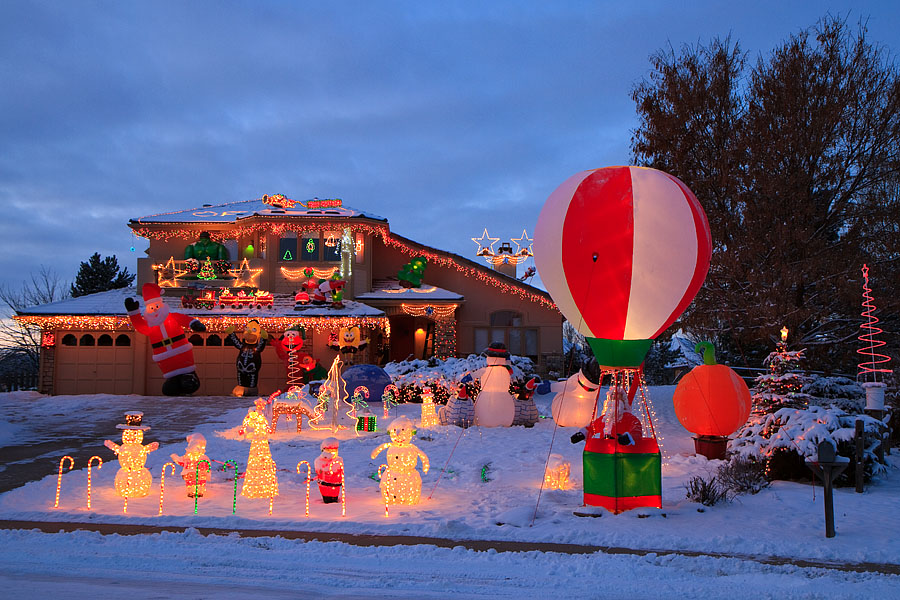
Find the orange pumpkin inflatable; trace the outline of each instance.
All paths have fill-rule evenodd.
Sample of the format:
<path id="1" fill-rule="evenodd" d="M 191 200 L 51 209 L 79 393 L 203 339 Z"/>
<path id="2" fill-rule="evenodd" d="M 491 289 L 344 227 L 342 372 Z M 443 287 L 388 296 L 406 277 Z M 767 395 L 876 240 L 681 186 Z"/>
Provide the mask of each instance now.
<path id="1" fill-rule="evenodd" d="M 730 435 L 743 425 L 748 419 L 751 408 L 751 395 L 747 385 L 737 373 L 727 366 L 716 364 L 713 344 L 707 342 L 699 342 L 694 351 L 703 352 L 704 364 L 696 367 L 681 379 L 675 390 L 673 400 L 676 416 L 685 429 L 702 437 L 721 437 Z"/>

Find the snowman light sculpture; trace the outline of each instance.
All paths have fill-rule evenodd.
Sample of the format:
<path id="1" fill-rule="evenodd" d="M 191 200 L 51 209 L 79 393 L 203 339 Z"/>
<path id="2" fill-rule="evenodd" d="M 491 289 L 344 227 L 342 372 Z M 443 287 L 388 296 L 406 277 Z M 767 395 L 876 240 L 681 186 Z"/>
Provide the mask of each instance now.
<path id="1" fill-rule="evenodd" d="M 141 498 L 148 495 L 152 481 L 152 476 L 150 472 L 145 466 L 147 454 L 157 449 L 159 445 L 156 441 L 146 445 L 142 444 L 144 431 L 149 430 L 149 426 L 142 425 L 142 412 L 127 412 L 126 417 L 126 423 L 117 425 L 117 428 L 122 430 L 122 444 L 117 444 L 108 439 L 103 444 L 117 454 L 120 468 L 116 475 L 114 482 L 115 489 L 119 496 L 125 498 L 127 511 L 127 499 L 132 498 Z"/>
<path id="2" fill-rule="evenodd" d="M 373 460 L 381 451 L 386 449 L 387 462 L 386 469 L 380 475 L 381 480 L 380 487 L 385 505 L 398 504 L 413 505 L 418 504 L 421 491 L 421 478 L 416 468 L 418 459 L 422 459 L 423 473 L 427 474 L 429 467 L 429 461 L 426 455 L 411 442 L 413 435 L 413 424 L 407 417 L 399 417 L 392 422 L 389 428 L 391 442 L 381 444 L 370 454 Z"/>

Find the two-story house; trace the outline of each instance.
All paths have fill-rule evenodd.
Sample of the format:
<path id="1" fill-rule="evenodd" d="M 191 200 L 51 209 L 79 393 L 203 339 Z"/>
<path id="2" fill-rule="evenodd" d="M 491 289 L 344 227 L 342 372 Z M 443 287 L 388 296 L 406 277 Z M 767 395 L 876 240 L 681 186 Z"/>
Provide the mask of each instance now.
<path id="1" fill-rule="evenodd" d="M 40 391 L 57 394 L 109 393 L 160 394 L 162 375 L 153 363 L 147 339 L 132 329 L 123 304 L 126 297 L 139 299 L 142 284 L 155 281 L 165 292 L 163 298 L 170 310 L 197 316 L 207 327 L 206 333 L 189 333 L 203 395 L 225 395 L 235 384 L 235 348 L 223 345 L 226 329 L 256 318 L 270 335 L 278 337 L 291 325 L 304 328 L 304 349 L 328 368 L 337 352 L 331 347 L 340 329 L 358 326 L 369 345 L 349 357 L 353 362 L 378 364 L 410 357 L 459 356 L 482 352 L 493 341 L 503 341 L 512 353 L 531 357 L 540 370 L 557 364 L 562 351 L 562 317 L 547 293 L 488 266 L 391 233 L 387 219 L 347 207 L 339 199 L 294 201 L 279 194 L 254 200 L 201 207 L 133 219 L 128 224 L 135 234 L 150 240 L 146 257 L 138 258 L 136 286 L 24 309 L 15 317 L 20 323 L 42 328 Z M 266 349 L 260 374 L 260 393 L 284 388 L 286 367 L 272 350 Z M 399 273 L 417 257 L 428 261 L 418 281 L 401 283 Z M 332 290 L 331 280 L 345 282 L 336 297 Z"/>

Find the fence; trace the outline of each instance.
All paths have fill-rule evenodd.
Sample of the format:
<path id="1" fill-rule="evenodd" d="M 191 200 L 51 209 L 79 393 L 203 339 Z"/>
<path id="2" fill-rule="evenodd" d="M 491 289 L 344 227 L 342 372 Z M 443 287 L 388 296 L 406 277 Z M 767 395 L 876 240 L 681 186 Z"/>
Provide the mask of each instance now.
<path id="1" fill-rule="evenodd" d="M 0 376 L 0 391 L 35 390 L 37 387 L 39 378 L 37 373 L 17 373 Z"/>

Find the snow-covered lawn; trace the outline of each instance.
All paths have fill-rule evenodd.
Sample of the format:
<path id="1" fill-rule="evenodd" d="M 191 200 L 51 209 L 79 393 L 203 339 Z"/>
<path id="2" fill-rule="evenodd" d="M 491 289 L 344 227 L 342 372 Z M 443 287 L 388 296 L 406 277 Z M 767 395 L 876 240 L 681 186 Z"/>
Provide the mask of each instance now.
<path id="1" fill-rule="evenodd" d="M 581 507 L 582 444 L 570 444 L 571 429 L 555 427 L 552 419 L 543 419 L 533 428 L 460 429 L 449 425 L 418 429 L 414 442 L 431 460 L 431 470 L 423 476 L 422 503 L 414 507 L 393 507 L 386 518 L 375 474 L 385 455 L 371 461 L 370 451 L 389 438 L 385 431 L 357 435 L 350 430 L 338 433 L 347 474 L 347 516 L 340 517 L 340 504 L 323 504 L 313 483 L 309 518 L 305 516 L 306 477 L 295 474 L 298 461 L 313 462 L 328 431 L 296 431 L 293 423 L 280 422 L 270 442 L 281 488 L 270 517 L 268 501 L 237 498 L 237 514 L 232 514 L 233 472 L 216 471 L 196 514 L 179 476 L 166 475 L 164 514 L 158 517 L 160 471 L 171 453 L 183 454 L 184 444 L 164 444 L 148 458 L 154 482 L 149 497 L 130 500 L 126 516 L 112 485 L 118 466 L 102 439 L 121 440 L 117 429 L 94 441 L 105 467 L 92 471 L 92 509 L 86 509 L 86 464 L 63 474 L 59 509 L 53 509 L 57 478 L 55 474 L 0 495 L 0 520 L 79 521 L 206 527 L 435 536 L 444 538 L 562 542 L 656 550 L 681 550 L 849 562 L 900 563 L 900 476 L 896 453 L 887 474 L 860 494 L 846 488 L 835 490 L 836 538 L 825 539 L 822 487 L 780 481 L 756 495 L 698 511 L 699 505 L 685 499 L 685 482 L 692 475 L 713 472 L 717 464 L 693 455 L 691 436 L 678 424 L 671 406 L 673 386 L 649 388 L 663 447 L 663 509 L 588 518 L 572 514 Z M 303 569 L 323 577 L 337 569 L 356 571 L 353 597 L 377 596 L 394 572 L 421 571 L 422 597 L 441 597 L 441 590 L 461 596 L 485 594 L 494 585 L 505 585 L 503 594 L 541 597 L 540 590 L 565 589 L 567 595 L 591 595 L 591 572 L 609 579 L 612 590 L 628 590 L 627 581 L 653 579 L 653 570 L 676 567 L 671 584 L 641 582 L 639 597 L 703 597 L 725 597 L 719 576 L 727 577 L 736 591 L 765 574 L 766 590 L 796 593 L 797 579 L 777 581 L 799 571 L 795 566 L 772 567 L 730 559 L 510 553 L 486 554 L 467 550 L 426 547 L 376 549 L 268 538 L 204 537 L 194 532 L 125 537 L 84 532 L 54 535 L 0 530 L 0 583 L 52 572 L 54 562 L 76 577 L 85 577 L 83 591 L 102 585 L 103 565 L 122 555 L 118 570 L 132 564 L 146 571 L 136 579 L 164 580 L 173 590 L 183 585 L 225 593 L 215 568 L 236 573 L 274 570 L 281 560 L 297 564 L 296 578 L 282 579 L 272 590 L 319 590 Z M 208 440 L 207 455 L 218 461 L 235 460 L 244 468 L 250 445 L 237 434 L 247 408 L 238 408 L 220 416 L 218 424 L 197 427 Z M 31 423 L 64 411 L 77 431 L 79 407 L 98 409 L 96 396 L 31 399 L 0 394 L 0 402 L 27 404 Z M 818 573 L 829 580 L 829 597 L 841 597 L 851 583 L 870 582 L 866 592 L 890 598 L 900 587 L 897 577 Z M 551 451 L 571 461 L 573 486 L 567 490 L 544 490 L 535 516 L 544 462 Z M 4 446 L 14 445 L 16 436 L 27 437 L 27 423 L 0 423 Z M 123 397 L 106 410 L 121 415 L 135 397 Z M 418 420 L 419 405 L 401 405 L 396 412 Z M 537 397 L 538 408 L 548 415 L 551 395 Z M 581 572 L 584 584 L 567 589 L 565 582 Z M 154 415 L 145 410 L 145 424 L 154 425 Z M 51 593 L 56 582 L 50 574 L 45 589 Z M 143 443 L 155 441 L 151 428 Z M 379 430 L 384 424 L 378 407 Z M 880 587 L 889 580 L 897 587 Z"/>

